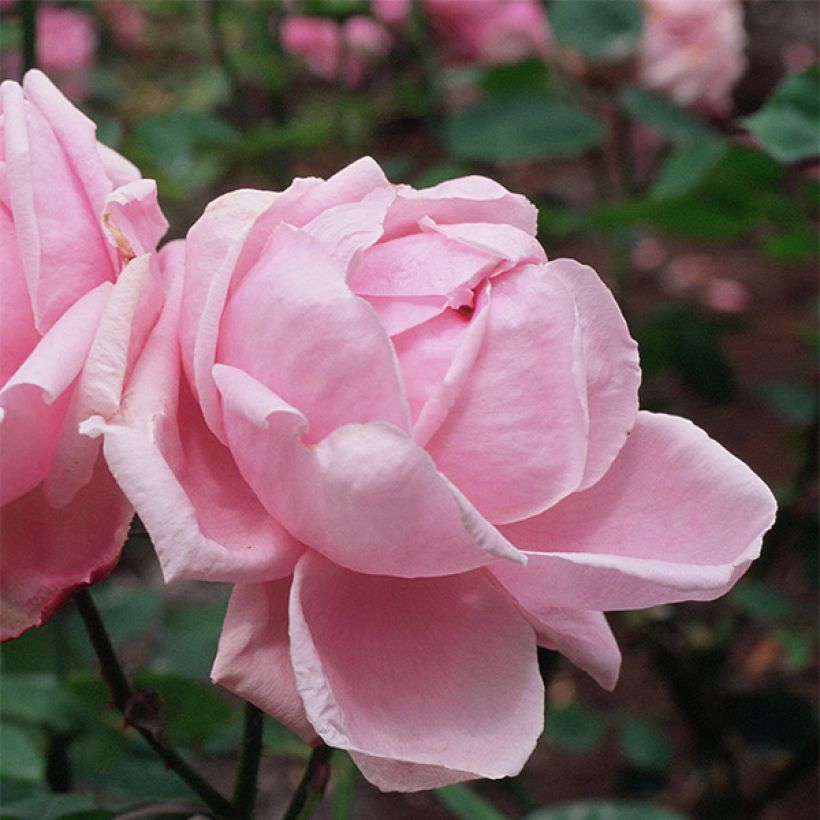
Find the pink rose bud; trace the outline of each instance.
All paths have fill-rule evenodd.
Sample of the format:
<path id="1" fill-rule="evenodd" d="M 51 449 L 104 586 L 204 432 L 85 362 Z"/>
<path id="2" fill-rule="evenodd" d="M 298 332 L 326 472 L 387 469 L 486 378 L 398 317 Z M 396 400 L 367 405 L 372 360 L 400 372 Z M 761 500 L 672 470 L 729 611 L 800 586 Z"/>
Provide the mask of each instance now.
<path id="1" fill-rule="evenodd" d="M 644 31 L 639 50 L 639 74 L 641 82 L 648 88 L 662 92 L 679 105 L 697 107 L 711 114 L 727 114 L 732 108 L 731 91 L 747 67 L 744 51 L 746 41 L 740 0 L 644 0 L 646 9 Z"/>
<path id="2" fill-rule="evenodd" d="M 214 200 L 188 234 L 184 288 L 178 308 L 172 302 L 137 364 L 119 412 L 102 425 L 106 458 L 154 539 L 165 576 L 235 583 L 212 674 L 214 680 L 287 724 L 304 738 L 348 750 L 366 777 L 382 789 L 412 791 L 473 778 L 514 776 L 527 760 L 543 727 L 544 692 L 537 661 L 538 645 L 559 651 L 611 690 L 622 658 L 603 613 L 686 600 L 710 600 L 726 592 L 752 563 L 776 511 L 772 494 L 750 469 L 684 418 L 638 411 L 639 353 L 613 297 L 592 269 L 567 258 L 550 261 L 536 239 L 536 209 L 524 198 L 481 176 L 464 177 L 422 190 L 390 183 L 373 159 L 361 159 L 329 179 L 298 179 L 283 193 L 241 189 Z"/>
<path id="3" fill-rule="evenodd" d="M 40 71 L 30 71 L 21 86 L 8 80 L 0 86 L 0 229 L 2 233 L 2 301 L 0 305 L 0 483 L 2 553 L 0 557 L 0 638 L 7 639 L 43 622 L 76 587 L 103 578 L 117 560 L 133 512 L 99 455 L 100 445 L 79 433 L 79 425 L 90 415 L 110 416 L 118 408 L 124 375 L 154 321 L 161 297 L 160 272 L 151 253 L 167 225 L 157 205 L 154 182 L 140 179 L 137 169 L 116 153 L 96 142 L 94 124 L 72 106 Z"/>

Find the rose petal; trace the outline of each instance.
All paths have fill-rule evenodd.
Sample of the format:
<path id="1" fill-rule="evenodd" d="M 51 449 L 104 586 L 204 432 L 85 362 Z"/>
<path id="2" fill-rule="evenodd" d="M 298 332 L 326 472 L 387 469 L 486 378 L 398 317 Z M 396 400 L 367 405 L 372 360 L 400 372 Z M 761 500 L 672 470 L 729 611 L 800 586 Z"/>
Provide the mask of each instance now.
<path id="1" fill-rule="evenodd" d="M 759 552 L 762 535 L 774 521 L 775 502 L 768 488 L 751 470 L 687 420 L 671 416 L 640 412 L 634 430 L 606 475 L 591 488 L 571 496 L 543 514 L 500 528 L 515 545 L 527 550 L 529 562 L 523 571 L 500 562 L 491 569 L 525 609 L 532 612 L 543 605 L 593 610 L 632 609 L 685 600 L 711 600 L 728 591 Z"/>
<path id="2" fill-rule="evenodd" d="M 227 449 L 211 434 L 186 386 L 180 391 L 180 372 L 176 331 L 181 281 L 174 279 L 160 320 L 153 331 L 134 370 L 121 410 L 108 422 L 95 416 L 80 428 L 89 435 L 105 434 L 104 451 L 111 470 L 133 503 L 152 538 L 166 579 L 185 578 L 221 581 L 267 581 L 289 575 L 302 547 L 267 514 L 239 475 Z"/>
<path id="3" fill-rule="evenodd" d="M 3 507 L 0 517 L 0 535 L 3 545 L 0 578 L 0 641 L 15 637 L 30 627 L 41 625 L 78 586 L 95 582 L 104 578 L 117 561 L 133 511 L 100 459 L 91 480 L 66 507 L 56 510 L 47 503 L 39 486 Z"/>
<path id="4" fill-rule="evenodd" d="M 0 392 L 0 437 L 0 500 L 5 504 L 34 488 L 46 476 L 70 399 L 69 389 L 82 368 L 93 339 L 99 320 L 112 288 L 109 283 L 104 283 L 76 302 L 53 326 Z"/>
<path id="5" fill-rule="evenodd" d="M 115 189 L 106 199 L 102 219 L 113 245 L 119 248 L 126 262 L 136 256 L 154 251 L 158 242 L 168 229 L 168 223 L 158 205 L 156 181 L 140 179 Z"/>
<path id="6" fill-rule="evenodd" d="M 75 115 L 58 128 L 35 104 L 24 98 L 20 85 L 6 81 L 2 86 L 2 103 L 5 167 L 9 198 L 36 325 L 43 334 L 80 297 L 104 281 L 113 279 L 115 270 L 110 250 L 104 240 L 99 222 L 100 210 L 93 209 L 101 185 L 110 186 L 99 164 L 91 123 L 65 100 Z M 91 183 L 91 160 L 83 155 L 83 147 L 89 140 L 89 126 L 94 157 L 101 178 L 96 180 L 94 192 L 83 186 Z M 43 85 L 59 95 L 43 74 L 35 73 L 35 87 Z"/>
<path id="7" fill-rule="evenodd" d="M 535 612 L 529 612 L 531 625 L 536 629 L 539 645 L 559 652 L 577 666 L 590 674 L 601 686 L 609 691 L 613 690 L 619 677 L 621 662 L 621 652 L 603 613 L 548 607 L 541 607 Z"/>
<path id="8" fill-rule="evenodd" d="M 290 728 L 309 744 L 316 739 L 316 733 L 308 721 L 298 692 L 290 658 L 290 644 L 288 634 L 288 607 L 291 579 L 287 578 L 263 584 L 239 584 L 234 587 L 221 632 L 217 654 L 211 673 L 212 681 L 227 689 L 239 697 L 252 703 Z"/>
<path id="9" fill-rule="evenodd" d="M 575 302 L 567 288 L 541 266 L 525 266 L 493 279 L 487 327 L 482 347 L 454 405 L 426 446 L 438 466 L 471 500 L 488 520 L 503 523 L 540 512 L 578 486 L 586 458 L 587 421 L 583 372 Z"/>
<path id="10" fill-rule="evenodd" d="M 593 269 L 569 259 L 558 259 L 547 264 L 547 271 L 561 280 L 575 297 L 583 340 L 589 419 L 588 447 L 586 468 L 579 490 L 591 486 L 604 474 L 623 445 L 635 422 L 638 410 L 638 388 L 641 380 L 637 346 L 612 295 Z"/>
<path id="11" fill-rule="evenodd" d="M 417 190 L 405 185 L 399 185 L 396 189 L 396 201 L 390 209 L 385 222 L 385 238 L 389 239 L 416 232 L 419 220 L 426 217 L 440 225 L 458 223 L 482 222 L 510 225 L 535 236 L 537 223 L 537 210 L 524 196 L 511 193 L 495 181 L 479 176 L 468 176 L 443 182 L 433 187 Z"/>
<path id="12" fill-rule="evenodd" d="M 298 439 L 308 427 L 300 412 L 241 370 L 218 364 L 213 375 L 223 397 L 226 430 L 232 451 L 242 473 L 270 513 L 297 538 L 338 563 L 358 571 L 407 577 L 440 575 L 469 570 L 486 563 L 494 556 L 519 560 L 518 555 L 435 468 L 429 456 L 396 427 L 380 422 L 342 426 L 316 445 L 306 446 Z"/>
<path id="13" fill-rule="evenodd" d="M 410 580 L 354 574 L 312 553 L 306 553 L 296 568 L 290 602 L 291 654 L 297 685 L 311 723 L 328 745 L 350 750 L 362 769 L 380 788 L 409 791 L 472 777 L 497 778 L 516 774 L 531 753 L 543 722 L 543 687 L 537 668 L 532 629 L 505 597 L 481 572 L 439 578 Z"/>
<path id="14" fill-rule="evenodd" d="M 267 248 L 230 299 L 222 318 L 218 356 L 220 362 L 242 369 L 303 412 L 310 422 L 310 442 L 320 439 L 341 425 L 379 419 L 409 430 L 409 413 L 392 347 L 372 308 L 352 293 L 339 273 L 339 266 L 313 237 L 283 224 L 272 233 Z"/>

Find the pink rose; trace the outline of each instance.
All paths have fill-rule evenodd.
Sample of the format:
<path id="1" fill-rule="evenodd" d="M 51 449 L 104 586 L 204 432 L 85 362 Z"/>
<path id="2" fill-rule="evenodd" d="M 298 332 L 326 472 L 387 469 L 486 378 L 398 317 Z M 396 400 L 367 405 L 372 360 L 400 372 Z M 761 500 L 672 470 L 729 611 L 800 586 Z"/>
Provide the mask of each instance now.
<path id="1" fill-rule="evenodd" d="M 138 170 L 119 155 L 96 142 L 94 124 L 70 104 L 41 72 L 28 72 L 22 88 L 11 80 L 0 85 L 0 228 L 2 232 L 2 300 L 0 304 L 0 492 L 2 496 L 0 578 L 0 639 L 10 638 L 43 621 L 75 587 L 103 577 L 116 562 L 133 512 L 99 456 L 99 444 L 78 433 L 78 424 L 88 415 L 110 416 L 118 407 L 123 371 L 144 341 L 159 306 L 151 282 L 158 276 L 148 255 L 167 226 L 157 205 L 154 183 L 139 178 Z"/>
<path id="2" fill-rule="evenodd" d="M 514 62 L 530 56 L 547 57 L 552 43 L 551 30 L 542 6 L 537 0 L 422 0 L 422 8 L 429 21 L 433 33 L 441 48 L 444 59 L 453 62 L 481 62 L 491 64 Z M 407 23 L 411 7 L 410 0 L 373 0 L 372 9 L 376 17 L 389 25 L 399 26 Z"/>
<path id="3" fill-rule="evenodd" d="M 106 459 L 153 537 L 166 577 L 235 582 L 213 672 L 214 680 L 278 718 L 306 738 L 349 750 L 367 778 L 383 789 L 422 790 L 474 777 L 500 778 L 520 771 L 543 726 L 544 693 L 535 655 L 538 644 L 562 652 L 609 689 L 615 685 L 621 658 L 603 611 L 715 598 L 730 588 L 755 557 L 776 510 L 770 491 L 749 469 L 687 420 L 637 411 L 638 353 L 612 296 L 591 269 L 568 259 L 548 262 L 535 236 L 536 208 L 485 177 L 466 177 L 423 190 L 391 185 L 375 162 L 363 158 L 326 181 L 299 178 L 283 194 L 242 189 L 213 201 L 189 233 L 177 337 L 170 312 L 138 363 L 119 414 L 87 424 L 88 432 L 104 434 Z"/>
<path id="4" fill-rule="evenodd" d="M 301 57 L 316 76 L 332 82 L 339 81 L 350 87 L 359 86 L 366 76 L 368 63 L 372 58 L 387 55 L 392 45 L 392 37 L 381 24 L 365 16 L 355 16 L 340 24 L 332 20 L 315 17 L 290 17 L 280 25 L 280 35 L 283 48 L 289 53 Z"/>
<path id="5" fill-rule="evenodd" d="M 648 88 L 663 92 L 679 105 L 699 107 L 707 113 L 726 114 L 732 108 L 731 91 L 747 66 L 744 51 L 746 38 L 743 26 L 743 13 L 739 0 L 645 0 L 646 10 L 644 29 L 638 55 L 640 80 Z"/>

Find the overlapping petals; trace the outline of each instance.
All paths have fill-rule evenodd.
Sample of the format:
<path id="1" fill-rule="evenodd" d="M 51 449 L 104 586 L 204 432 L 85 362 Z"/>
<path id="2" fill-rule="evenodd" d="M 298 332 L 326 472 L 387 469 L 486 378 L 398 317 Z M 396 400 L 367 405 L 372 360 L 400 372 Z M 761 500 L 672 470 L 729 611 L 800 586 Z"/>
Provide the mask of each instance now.
<path id="1" fill-rule="evenodd" d="M 374 161 L 364 158 L 328 180 L 297 180 L 285 192 L 237 191 L 212 203 L 187 237 L 184 255 L 172 245 L 166 254 L 163 309 L 131 371 L 117 411 L 87 420 L 83 431 L 104 437 L 107 462 L 152 535 L 166 576 L 235 582 L 214 668 L 213 679 L 280 719 L 302 736 L 347 749 L 369 780 L 384 789 L 417 790 L 473 778 L 516 774 L 530 753 L 542 724 L 543 694 L 536 658 L 537 645 L 558 650 L 608 688 L 615 686 L 622 659 L 604 612 L 690 598 L 707 599 L 726 591 L 754 558 L 775 511 L 770 492 L 747 468 L 683 419 L 637 413 L 638 350 L 610 293 L 592 270 L 571 260 L 549 261 L 535 238 L 535 209 L 526 200 L 481 177 L 468 177 L 419 191 L 390 184 Z M 132 248 L 152 225 L 128 219 L 128 201 L 118 200 L 120 223 L 131 225 Z"/>

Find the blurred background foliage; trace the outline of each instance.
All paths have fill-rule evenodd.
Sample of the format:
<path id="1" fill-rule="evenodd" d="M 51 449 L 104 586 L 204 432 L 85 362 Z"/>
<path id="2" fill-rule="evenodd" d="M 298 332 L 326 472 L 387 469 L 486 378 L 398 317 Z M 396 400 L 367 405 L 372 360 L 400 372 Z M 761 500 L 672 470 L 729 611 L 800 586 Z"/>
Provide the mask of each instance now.
<path id="1" fill-rule="evenodd" d="M 328 818 L 436 818 L 556 820 L 671 820 L 675 818 L 813 818 L 817 816 L 817 372 L 818 66 L 818 7 L 813 0 L 749 0 L 743 4 L 747 64 L 726 112 L 683 107 L 637 81 L 636 54 L 646 22 L 645 5 L 637 0 L 545 0 L 550 48 L 491 59 L 453 55 L 447 32 L 418 1 L 349 72 L 345 60 L 347 22 L 375 11 L 365 0 L 104 0 L 99 2 L 39 3 L 40 63 L 98 124 L 98 135 L 156 179 L 173 237 L 183 236 L 209 199 L 236 187 L 283 188 L 296 175 L 328 176 L 362 153 L 374 155 L 393 181 L 423 186 L 468 173 L 484 173 L 529 196 L 539 206 L 539 235 L 550 257 L 571 256 L 594 266 L 615 292 L 642 350 L 644 408 L 689 416 L 761 474 L 777 494 L 782 509 L 758 562 L 725 600 L 613 615 L 612 622 L 625 656 L 622 679 L 614 694 L 605 693 L 569 664 L 544 652 L 543 672 L 549 683 L 545 734 L 524 772 L 516 779 L 454 786 L 420 795 L 383 795 L 363 781 L 346 755 L 336 754 L 328 798 L 316 816 Z M 194 795 L 121 723 L 100 680 L 77 614 L 68 606 L 45 626 L 1 647 L 0 818 L 190 817 L 199 810 Z M 213 784 L 228 790 L 241 732 L 241 705 L 206 682 L 229 590 L 193 584 L 162 586 L 149 542 L 137 522 L 115 575 L 92 592 L 151 718 Z M 309 749 L 284 728 L 266 717 L 258 817 L 278 816 L 299 780 Z M 339 51 L 329 69 L 283 48 L 282 23 L 296 14 L 331 22 Z M 67 66 L 44 46 L 46 6 L 81 16 L 86 55 Z M 4 2 L 0 40 L 4 77 L 19 76 L 22 44 L 22 3 Z"/>

